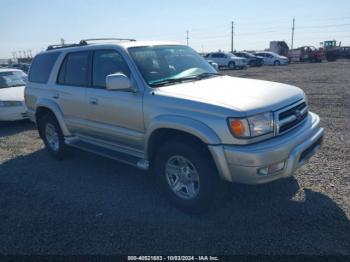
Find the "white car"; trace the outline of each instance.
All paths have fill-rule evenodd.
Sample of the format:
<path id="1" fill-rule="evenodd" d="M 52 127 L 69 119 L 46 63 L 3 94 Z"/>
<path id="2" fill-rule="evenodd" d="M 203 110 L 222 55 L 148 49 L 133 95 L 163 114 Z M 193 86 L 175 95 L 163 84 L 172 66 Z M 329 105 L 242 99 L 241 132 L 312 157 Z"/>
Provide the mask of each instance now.
<path id="1" fill-rule="evenodd" d="M 254 53 L 254 55 L 263 57 L 264 59 L 264 65 L 272 65 L 276 66 L 281 65 L 285 65 L 289 64 L 289 61 L 287 57 L 283 56 L 280 55 L 273 52 L 256 52 L 258 53 Z"/>
<path id="2" fill-rule="evenodd" d="M 227 67 L 231 69 L 235 69 L 237 68 L 242 69 L 247 67 L 248 65 L 248 61 L 247 59 L 238 57 L 230 53 L 216 52 L 218 53 L 209 53 L 205 58 L 208 60 L 210 60 L 218 64 L 219 68 L 222 67 Z"/>
<path id="3" fill-rule="evenodd" d="M 27 75 L 21 70 L 15 69 L 0 69 L 0 121 L 12 121 L 19 120 L 27 118 L 27 109 L 25 105 L 24 98 L 24 90 L 26 82 Z"/>
<path id="4" fill-rule="evenodd" d="M 219 68 L 218 64 L 211 60 L 207 60 L 207 61 L 215 70 L 219 70 Z"/>

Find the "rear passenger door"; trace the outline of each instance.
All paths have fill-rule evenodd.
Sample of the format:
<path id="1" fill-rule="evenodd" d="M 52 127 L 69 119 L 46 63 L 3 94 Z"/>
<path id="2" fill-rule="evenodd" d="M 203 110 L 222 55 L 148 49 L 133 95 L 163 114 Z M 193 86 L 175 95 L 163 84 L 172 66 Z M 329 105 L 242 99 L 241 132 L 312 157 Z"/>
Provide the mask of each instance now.
<path id="1" fill-rule="evenodd" d="M 66 55 L 60 67 L 56 84 L 53 91 L 53 97 L 57 102 L 64 116 L 67 127 L 73 135 L 75 135 L 86 132 L 86 128 L 88 123 L 87 116 L 88 105 L 86 99 L 86 94 L 89 78 L 89 65 L 90 51 L 79 51 L 77 52 L 71 52 Z"/>
<path id="2" fill-rule="evenodd" d="M 133 80 L 133 76 L 126 61 L 118 51 L 114 50 L 95 50 L 92 55 L 92 65 L 91 86 L 87 92 L 87 98 L 89 105 L 88 115 L 89 123 L 90 135 L 95 138 L 101 139 L 107 142 L 133 149 L 143 149 L 144 129 L 142 103 L 142 92 L 135 92 L 116 90 L 111 91 L 106 89 L 106 76 L 115 73 L 122 73 L 130 78 L 134 85 L 137 85 Z"/>

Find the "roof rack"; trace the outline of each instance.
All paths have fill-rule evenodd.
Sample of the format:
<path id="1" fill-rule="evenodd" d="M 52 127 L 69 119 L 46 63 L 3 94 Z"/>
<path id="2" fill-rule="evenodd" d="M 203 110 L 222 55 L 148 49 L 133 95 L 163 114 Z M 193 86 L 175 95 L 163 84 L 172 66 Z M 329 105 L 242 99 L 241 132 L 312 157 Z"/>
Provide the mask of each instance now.
<path id="1" fill-rule="evenodd" d="M 108 40 L 119 41 L 129 41 L 133 42 L 137 40 L 133 39 L 121 38 L 95 38 L 93 39 L 85 39 L 81 40 L 78 44 L 74 43 L 75 44 L 62 44 L 52 45 L 48 46 L 47 51 L 57 49 L 73 47 L 77 47 L 81 46 L 88 45 L 88 42 L 93 41 L 104 41 Z"/>
<path id="2" fill-rule="evenodd" d="M 87 45 L 85 44 L 80 43 L 78 44 L 63 44 L 51 45 L 47 47 L 47 51 L 56 49 L 67 48 L 72 47 L 76 47 L 84 45 Z"/>
<path id="3" fill-rule="evenodd" d="M 122 41 L 129 41 L 133 42 L 137 40 L 134 39 L 122 38 L 95 38 L 91 39 L 84 39 L 79 42 L 80 45 L 86 45 L 89 43 L 87 42 L 94 41 L 103 41 L 107 40 Z"/>

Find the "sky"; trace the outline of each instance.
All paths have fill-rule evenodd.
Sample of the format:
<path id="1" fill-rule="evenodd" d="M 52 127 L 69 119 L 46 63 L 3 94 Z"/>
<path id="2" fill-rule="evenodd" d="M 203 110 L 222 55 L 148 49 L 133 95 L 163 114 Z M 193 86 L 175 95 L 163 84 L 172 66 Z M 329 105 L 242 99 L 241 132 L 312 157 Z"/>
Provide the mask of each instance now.
<path id="1" fill-rule="evenodd" d="M 230 50 L 231 42 L 231 21 L 234 21 L 234 50 L 262 50 L 268 47 L 271 40 L 285 40 L 290 46 L 292 30 L 292 21 L 295 17 L 295 26 L 294 47 L 306 45 L 320 46 L 320 42 L 326 40 L 335 40 L 342 41 L 342 45 L 350 45 L 350 0 L 338 0 L 334 2 L 327 0 L 295 0 L 291 1 L 271 0 L 175 0 L 169 1 L 161 0 L 0 0 L 0 58 L 12 58 L 15 51 L 17 56 L 23 56 L 24 52 L 34 54 L 43 50 L 49 45 L 59 43 L 62 37 L 66 43 L 73 43 L 85 38 L 112 37 L 134 38 L 138 40 L 167 40 L 179 42 L 186 44 L 186 31 L 189 31 L 189 45 L 199 52 L 207 52 L 221 50 Z"/>

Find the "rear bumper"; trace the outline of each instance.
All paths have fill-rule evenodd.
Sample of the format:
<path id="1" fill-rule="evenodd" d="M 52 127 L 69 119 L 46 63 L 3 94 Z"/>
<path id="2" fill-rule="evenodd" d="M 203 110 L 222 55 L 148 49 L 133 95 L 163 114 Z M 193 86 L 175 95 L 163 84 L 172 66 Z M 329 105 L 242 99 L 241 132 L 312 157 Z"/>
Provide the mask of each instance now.
<path id="1" fill-rule="evenodd" d="M 0 113 L 0 121 L 14 121 L 18 120 L 27 119 L 28 118 L 27 109 L 24 105 L 23 106 L 7 107 L 5 107 L 1 108 Z"/>
<path id="2" fill-rule="evenodd" d="M 209 146 L 209 149 L 212 154 L 220 174 L 222 178 L 228 181 L 250 184 L 256 184 L 265 183 L 279 179 L 279 178 L 291 176 L 294 172 L 308 161 L 316 152 L 321 146 L 324 133 L 324 129 L 320 127 L 320 118 L 315 114 L 309 112 L 309 117 L 304 124 L 285 134 L 275 138 L 260 143 L 244 146 L 222 145 Z M 264 168 L 272 164 L 280 163 L 284 161 L 284 167 L 280 171 L 267 175 L 263 175 L 259 174 L 259 169 Z"/>

